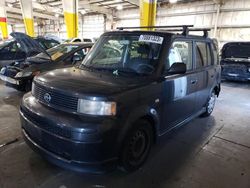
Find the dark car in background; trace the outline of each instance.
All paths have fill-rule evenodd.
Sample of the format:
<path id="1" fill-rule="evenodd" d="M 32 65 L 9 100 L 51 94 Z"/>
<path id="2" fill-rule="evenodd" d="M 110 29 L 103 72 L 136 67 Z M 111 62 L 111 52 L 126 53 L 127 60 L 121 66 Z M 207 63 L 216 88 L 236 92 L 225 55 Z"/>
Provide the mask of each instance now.
<path id="1" fill-rule="evenodd" d="M 5 84 L 21 91 L 30 91 L 32 82 L 34 77 L 42 72 L 43 72 L 59 68 L 64 68 L 72 66 L 78 62 L 82 61 L 91 48 L 93 44 L 91 43 L 68 43 L 64 44 L 61 44 L 47 50 L 42 52 L 34 56 L 28 58 L 24 61 L 20 62 L 14 62 L 7 66 L 2 68 L 0 72 L 0 78 L 7 83 Z"/>
<path id="2" fill-rule="evenodd" d="M 38 52 L 34 50 L 26 48 L 25 49 L 19 41 L 21 36 L 22 37 L 26 34 L 20 33 L 12 33 L 13 39 L 6 40 L 1 42 L 0 47 L 0 68 L 1 68 L 10 64 L 14 62 L 21 62 L 25 60 L 28 57 L 36 54 L 40 52 L 38 50 Z M 47 49 L 51 48 L 61 43 L 53 39 L 48 38 L 39 36 L 33 39 L 39 44 L 39 46 L 46 50 Z"/>
<path id="3" fill-rule="evenodd" d="M 221 69 L 219 63 L 217 50 L 212 40 L 204 32 L 204 36 L 195 36 L 189 35 L 185 25 L 182 35 L 163 31 L 116 31 L 103 34 L 79 66 L 63 69 L 58 69 L 40 74 L 34 78 L 31 92 L 24 95 L 20 109 L 22 132 L 28 145 L 48 160 L 57 165 L 74 170 L 83 171 L 102 172 L 118 165 L 125 171 L 133 171 L 141 167 L 145 161 L 154 142 L 167 133 L 199 116 L 205 117 L 210 115 L 214 109 L 216 98 L 220 92 L 220 77 Z"/>
<path id="4" fill-rule="evenodd" d="M 250 42 L 229 42 L 231 43 L 226 43 L 223 47 L 221 51 L 221 57 L 222 75 L 222 79 L 228 80 L 243 81 L 250 81 Z"/>

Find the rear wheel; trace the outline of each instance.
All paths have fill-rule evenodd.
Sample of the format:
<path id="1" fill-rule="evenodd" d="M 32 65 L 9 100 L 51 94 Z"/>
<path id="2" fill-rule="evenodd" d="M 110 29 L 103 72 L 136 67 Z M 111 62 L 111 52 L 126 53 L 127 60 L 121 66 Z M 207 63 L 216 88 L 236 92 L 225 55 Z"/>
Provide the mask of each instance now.
<path id="1" fill-rule="evenodd" d="M 216 101 L 216 95 L 214 90 L 210 95 L 208 101 L 206 105 L 206 112 L 201 115 L 201 117 L 207 117 L 211 115 L 214 109 Z"/>
<path id="2" fill-rule="evenodd" d="M 123 171 L 129 172 L 134 171 L 141 167 L 143 165 L 147 158 L 151 148 L 153 140 L 153 133 L 151 125 L 148 121 L 144 120 L 139 120 L 135 125 L 135 126 L 128 134 L 124 141 L 123 147 L 120 156 L 120 164 L 122 168 Z"/>

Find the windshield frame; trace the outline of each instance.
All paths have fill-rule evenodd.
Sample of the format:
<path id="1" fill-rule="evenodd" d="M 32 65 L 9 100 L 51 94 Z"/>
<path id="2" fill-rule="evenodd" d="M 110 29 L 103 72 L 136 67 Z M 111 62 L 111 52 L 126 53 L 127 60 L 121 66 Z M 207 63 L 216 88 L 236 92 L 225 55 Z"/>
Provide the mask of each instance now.
<path id="1" fill-rule="evenodd" d="M 92 61 L 94 57 L 90 57 L 97 51 L 98 51 L 99 46 L 100 47 L 104 45 L 101 45 L 105 37 L 110 37 L 115 39 L 115 37 L 139 37 L 142 35 L 152 35 L 160 37 L 164 38 L 163 39 L 162 43 L 160 45 L 160 49 L 158 55 L 158 59 L 156 59 L 157 62 L 154 67 L 154 71 L 151 72 L 153 73 L 143 74 L 138 73 L 137 75 L 144 76 L 154 76 L 157 74 L 159 74 L 159 68 L 163 67 L 162 66 L 162 61 L 164 58 L 165 57 L 163 53 L 166 49 L 165 50 L 166 41 L 170 41 L 165 39 L 167 38 L 171 38 L 171 36 L 167 37 L 165 36 L 169 36 L 164 33 L 151 31 L 114 31 L 112 32 L 108 32 L 103 34 L 94 45 L 91 50 L 87 55 L 78 68 L 81 69 L 85 69 L 93 71 L 101 71 L 97 69 L 99 68 L 98 67 L 90 66 L 89 67 L 87 61 Z M 117 69 L 119 71 L 123 71 L 122 69 L 118 69 L 123 67 L 121 67 L 117 68 L 113 68 L 115 69 L 109 68 L 111 69 L 106 68 L 103 72 L 110 72 L 114 74 L 114 73 Z M 125 67 L 123 72 L 127 72 Z M 137 72 L 135 71 L 133 73 L 135 76 Z M 119 74 L 115 75 L 118 76 L 118 75 Z M 122 57 L 123 59 L 123 54 Z"/>

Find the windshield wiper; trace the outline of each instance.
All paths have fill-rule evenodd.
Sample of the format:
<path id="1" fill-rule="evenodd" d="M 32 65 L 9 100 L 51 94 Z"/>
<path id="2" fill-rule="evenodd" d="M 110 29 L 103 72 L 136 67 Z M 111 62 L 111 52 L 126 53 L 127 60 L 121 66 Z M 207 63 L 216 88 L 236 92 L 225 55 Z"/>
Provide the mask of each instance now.
<path id="1" fill-rule="evenodd" d="M 139 73 L 131 69 L 117 69 L 113 71 L 113 74 L 118 76 L 122 74 L 123 75 L 133 75 L 140 76 L 144 76 L 149 75 L 144 73 Z"/>

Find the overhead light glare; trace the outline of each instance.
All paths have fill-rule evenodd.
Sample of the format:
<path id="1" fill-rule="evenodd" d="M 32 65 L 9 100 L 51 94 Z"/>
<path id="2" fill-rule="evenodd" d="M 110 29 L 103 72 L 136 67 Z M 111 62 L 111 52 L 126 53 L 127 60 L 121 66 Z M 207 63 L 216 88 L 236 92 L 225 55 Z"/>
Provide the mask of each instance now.
<path id="1" fill-rule="evenodd" d="M 7 6 L 9 7 L 13 7 L 13 4 L 8 3 Z"/>
<path id="2" fill-rule="evenodd" d="M 82 15 L 86 14 L 86 10 L 82 9 L 81 11 L 80 9 L 80 12 Z"/>
<path id="3" fill-rule="evenodd" d="M 57 13 L 55 15 L 55 17 L 59 18 L 57 17 L 61 16 Z"/>
<path id="4" fill-rule="evenodd" d="M 121 5 L 119 5 L 115 8 L 118 10 L 122 10 L 123 8 L 123 6 Z"/>
<path id="5" fill-rule="evenodd" d="M 178 0 L 169 0 L 170 3 L 177 3 Z"/>

